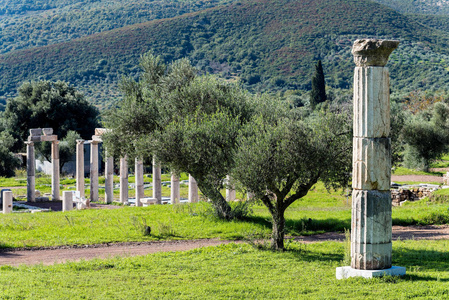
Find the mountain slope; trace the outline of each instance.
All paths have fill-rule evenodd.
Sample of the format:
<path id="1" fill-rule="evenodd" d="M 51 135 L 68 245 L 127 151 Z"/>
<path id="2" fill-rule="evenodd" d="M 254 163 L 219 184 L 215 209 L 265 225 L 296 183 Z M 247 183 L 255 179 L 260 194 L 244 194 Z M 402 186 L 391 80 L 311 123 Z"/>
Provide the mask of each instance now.
<path id="1" fill-rule="evenodd" d="M 449 86 L 448 36 L 421 25 L 389 8 L 373 2 L 361 0 L 251 0 L 180 16 L 175 18 L 152 21 L 97 34 L 68 42 L 44 47 L 16 51 L 0 56 L 0 94 L 4 97 L 11 97 L 21 81 L 42 78 L 55 80 L 62 79 L 71 82 L 84 91 L 99 105 L 117 98 L 116 83 L 121 74 L 134 74 L 139 70 L 136 66 L 140 55 L 149 50 L 162 55 L 168 61 L 186 56 L 204 72 L 218 73 L 227 78 L 239 78 L 253 90 L 294 89 L 308 89 L 315 59 L 322 59 L 328 85 L 348 89 L 352 84 L 353 61 L 350 52 L 351 44 L 355 39 L 368 37 L 393 38 L 401 40 L 400 48 L 394 52 L 389 64 L 391 72 L 393 91 L 408 91 L 420 88 L 434 90 Z"/>

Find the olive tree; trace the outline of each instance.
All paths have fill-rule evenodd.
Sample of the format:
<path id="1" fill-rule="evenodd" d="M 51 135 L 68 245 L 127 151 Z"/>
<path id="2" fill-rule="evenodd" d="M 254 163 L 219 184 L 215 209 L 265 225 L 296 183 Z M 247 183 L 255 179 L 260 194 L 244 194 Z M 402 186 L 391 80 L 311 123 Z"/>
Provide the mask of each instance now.
<path id="1" fill-rule="evenodd" d="M 305 196 L 312 187 L 320 180 L 329 188 L 346 187 L 350 176 L 352 150 L 352 131 L 348 114 L 328 111 L 305 117 L 292 111 L 279 109 L 281 102 L 274 105 L 262 105 L 262 111 L 253 118 L 251 122 L 247 123 L 244 132 L 238 139 L 238 149 L 235 155 L 235 162 L 232 176 L 267 207 L 272 217 L 272 247 L 275 251 L 284 249 L 285 221 L 284 213 L 292 203 Z"/>
<path id="2" fill-rule="evenodd" d="M 223 178 L 231 170 L 238 129 L 249 119 L 252 109 L 248 94 L 238 87 L 221 81 L 211 76 L 198 76 L 188 60 L 184 59 L 165 65 L 159 57 L 147 52 L 141 59 L 141 67 L 143 71 L 138 82 L 131 79 L 123 79 L 122 86 L 125 96 L 119 108 L 108 113 L 105 119 L 105 127 L 112 129 L 103 138 L 106 147 L 114 156 L 143 157 L 155 156 L 160 162 L 179 172 L 187 172 L 194 176 L 202 193 L 211 200 L 218 216 L 225 219 L 233 218 L 232 209 L 219 192 L 223 185 Z"/>

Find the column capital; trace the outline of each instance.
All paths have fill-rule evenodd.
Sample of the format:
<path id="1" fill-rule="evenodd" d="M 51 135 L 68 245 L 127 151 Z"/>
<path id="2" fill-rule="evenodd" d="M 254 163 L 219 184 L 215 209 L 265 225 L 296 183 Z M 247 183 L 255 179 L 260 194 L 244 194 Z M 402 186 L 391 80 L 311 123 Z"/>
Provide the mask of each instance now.
<path id="1" fill-rule="evenodd" d="M 34 146 L 34 142 L 32 141 L 25 141 L 24 143 L 28 146 Z"/>
<path id="2" fill-rule="evenodd" d="M 78 139 L 76 140 L 77 144 L 84 144 L 85 140 L 83 139 Z"/>
<path id="3" fill-rule="evenodd" d="M 354 42 L 352 49 L 352 53 L 354 56 L 354 61 L 357 67 L 367 67 L 372 66 L 383 67 L 385 66 L 392 51 L 398 47 L 400 41 L 392 40 L 363 39 L 359 39 Z"/>

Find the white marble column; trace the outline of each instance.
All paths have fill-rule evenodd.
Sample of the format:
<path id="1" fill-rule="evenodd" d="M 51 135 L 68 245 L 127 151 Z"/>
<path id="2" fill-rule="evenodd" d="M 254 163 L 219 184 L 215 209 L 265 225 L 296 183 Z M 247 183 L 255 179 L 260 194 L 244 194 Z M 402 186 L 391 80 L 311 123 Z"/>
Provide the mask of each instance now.
<path id="1" fill-rule="evenodd" d="M 123 203 L 128 203 L 128 196 L 129 198 L 128 191 L 128 167 L 127 156 L 120 158 L 120 202 Z"/>
<path id="2" fill-rule="evenodd" d="M 99 190 L 98 169 L 98 146 L 99 142 L 94 140 L 92 140 L 90 144 L 91 148 L 90 155 L 90 201 L 98 201 L 99 197 Z"/>
<path id="3" fill-rule="evenodd" d="M 3 203 L 3 214 L 11 213 L 13 208 L 13 195 L 12 191 L 3 191 L 2 195 Z"/>
<path id="4" fill-rule="evenodd" d="M 229 175 L 227 175 L 226 178 L 226 187 L 226 201 L 235 201 L 236 197 L 236 192 L 234 188 L 231 184 L 231 179 Z"/>
<path id="5" fill-rule="evenodd" d="M 159 164 L 157 163 L 155 158 L 153 158 L 153 198 L 155 198 L 157 204 L 161 204 L 162 202 L 162 196 L 161 177 L 161 168 Z"/>
<path id="6" fill-rule="evenodd" d="M 27 146 L 27 201 L 30 202 L 35 202 L 35 158 L 34 143 L 32 142 L 24 142 Z"/>
<path id="7" fill-rule="evenodd" d="M 59 142 L 60 141 L 56 140 L 51 142 L 51 147 L 52 169 L 52 201 L 56 200 L 60 200 L 60 170 L 59 149 Z"/>
<path id="8" fill-rule="evenodd" d="M 398 267 L 392 268 L 392 230 L 390 184 L 391 180 L 391 150 L 389 134 L 390 126 L 389 73 L 385 65 L 391 52 L 398 46 L 399 42 L 395 41 L 367 40 L 356 40 L 354 44 L 352 51 L 356 65 L 354 76 L 354 122 L 353 153 L 353 175 L 352 184 L 353 190 L 352 205 L 351 244 L 351 267 L 337 268 L 337 278 L 343 278 L 355 276 L 372 277 L 386 274 L 391 275 L 400 275 L 396 273 Z M 374 271 L 385 269 L 384 273 Z"/>
<path id="9" fill-rule="evenodd" d="M 144 198 L 144 186 L 143 179 L 144 181 L 143 174 L 143 163 L 141 159 L 136 158 L 135 161 L 135 197 L 136 201 L 135 205 L 138 206 L 142 206 L 142 204 L 141 199 Z"/>
<path id="10" fill-rule="evenodd" d="M 84 173 L 84 140 L 80 139 L 76 140 L 77 143 L 76 148 L 76 190 L 80 192 L 80 196 L 83 197 L 85 196 L 85 192 Z"/>
<path id="11" fill-rule="evenodd" d="M 112 203 L 113 201 L 113 180 L 114 166 L 114 162 L 113 157 L 108 156 L 106 160 L 105 165 L 105 203 Z"/>
<path id="12" fill-rule="evenodd" d="M 196 181 L 189 173 L 189 177 L 188 194 L 188 199 L 189 203 L 194 203 L 198 202 L 199 198 L 198 193 L 198 186 Z"/>
<path id="13" fill-rule="evenodd" d="M 73 192 L 71 191 L 63 191 L 62 207 L 62 211 L 69 211 L 73 209 Z"/>
<path id="14" fill-rule="evenodd" d="M 171 201 L 171 204 L 179 204 L 180 202 L 180 178 L 174 173 L 172 173 L 171 176 L 171 193 L 170 197 Z"/>

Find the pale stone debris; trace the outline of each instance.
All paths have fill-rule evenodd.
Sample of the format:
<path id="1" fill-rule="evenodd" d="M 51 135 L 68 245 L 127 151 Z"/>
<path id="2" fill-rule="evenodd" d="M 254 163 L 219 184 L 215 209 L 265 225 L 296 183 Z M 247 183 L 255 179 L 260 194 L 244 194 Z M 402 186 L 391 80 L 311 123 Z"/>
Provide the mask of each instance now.
<path id="1" fill-rule="evenodd" d="M 62 207 L 62 211 L 69 211 L 73 209 L 73 200 L 74 192 L 70 191 L 63 191 Z"/>
<path id="2" fill-rule="evenodd" d="M 77 142 L 76 149 L 76 191 L 79 191 L 81 197 L 85 197 L 85 193 L 84 172 L 84 142 L 86 142 L 82 139 L 77 139 L 76 142 Z"/>
<path id="3" fill-rule="evenodd" d="M 172 204 L 179 204 L 180 202 L 180 178 L 174 173 L 172 173 L 171 176 L 171 192 L 170 199 Z"/>
<path id="4" fill-rule="evenodd" d="M 4 191 L 2 192 L 3 206 L 3 214 L 7 214 L 12 212 L 13 206 L 13 195 L 12 191 Z"/>
<path id="5" fill-rule="evenodd" d="M 198 186 L 196 181 L 193 176 L 192 177 L 189 173 L 188 195 L 188 202 L 191 203 L 197 203 L 199 199 L 198 194 Z"/>
<path id="6" fill-rule="evenodd" d="M 156 158 L 153 157 L 153 198 L 157 199 L 157 204 L 162 204 L 162 189 L 161 182 L 162 184 L 161 177 L 161 168 L 159 164 L 157 163 Z"/>
<path id="7" fill-rule="evenodd" d="M 392 252 L 392 231 L 390 186 L 391 182 L 391 148 L 389 136 L 390 122 L 389 75 L 388 69 L 384 67 L 390 54 L 398 45 L 399 41 L 390 41 L 369 39 L 355 41 L 352 51 L 356 65 L 354 73 L 354 112 L 353 185 L 351 239 L 351 266 L 337 268 L 337 279 L 357 276 L 370 277 L 388 274 L 393 275 L 400 275 L 405 274 L 405 268 L 397 267 L 392 268 L 391 256 Z"/>
<path id="8" fill-rule="evenodd" d="M 128 190 L 128 182 L 129 184 L 128 177 L 128 167 L 127 156 L 120 158 L 120 203 L 124 204 L 129 202 L 128 201 L 128 195 L 129 197 Z"/>

